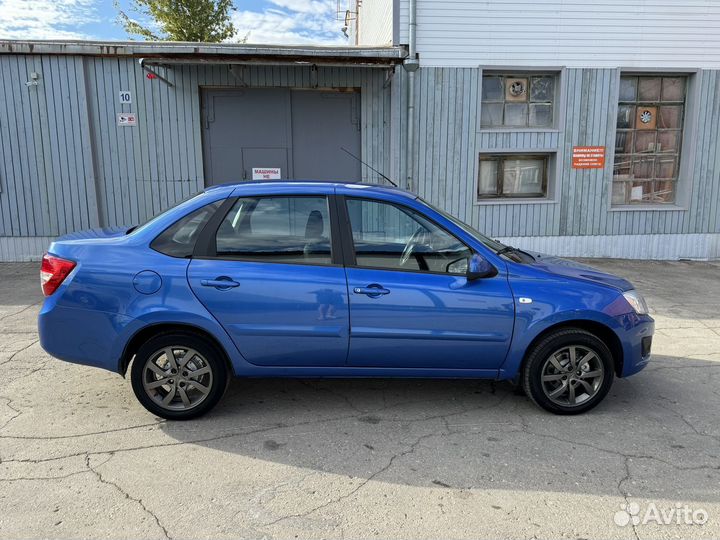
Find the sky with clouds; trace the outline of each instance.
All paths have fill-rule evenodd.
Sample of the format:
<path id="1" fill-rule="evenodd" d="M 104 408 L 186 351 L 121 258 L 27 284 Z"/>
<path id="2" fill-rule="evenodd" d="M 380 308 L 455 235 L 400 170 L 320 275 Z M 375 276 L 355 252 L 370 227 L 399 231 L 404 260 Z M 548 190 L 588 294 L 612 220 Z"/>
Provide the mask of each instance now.
<path id="1" fill-rule="evenodd" d="M 0 0 L 0 39 L 75 39 L 118 40 L 138 39 L 138 36 L 128 36 L 117 21 L 117 12 L 112 0 Z M 231 13 L 240 38 L 247 36 L 247 43 L 342 45 L 348 43 L 340 30 L 342 22 L 335 19 L 338 0 L 235 0 L 235 10 Z M 129 7 L 130 0 L 119 0 L 120 6 L 126 11 Z M 343 5 L 347 0 L 340 0 Z"/>

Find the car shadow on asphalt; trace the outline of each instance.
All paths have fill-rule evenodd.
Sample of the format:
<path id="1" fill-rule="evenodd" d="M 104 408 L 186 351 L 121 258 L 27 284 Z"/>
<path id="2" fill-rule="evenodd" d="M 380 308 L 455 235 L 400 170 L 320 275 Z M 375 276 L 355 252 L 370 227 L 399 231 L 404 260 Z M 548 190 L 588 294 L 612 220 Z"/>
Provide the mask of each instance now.
<path id="1" fill-rule="evenodd" d="M 720 399 L 716 377 L 720 374 L 720 363 L 659 356 L 644 372 L 628 379 L 617 379 L 606 400 L 591 412 L 577 416 L 556 416 L 542 411 L 506 383 L 474 380 L 351 379 L 250 379 L 233 381 L 220 405 L 206 417 L 191 422 L 164 422 L 162 429 L 176 440 L 258 460 L 282 464 L 308 473 L 329 473 L 356 479 L 463 489 L 533 489 L 616 495 L 630 460 L 664 478 L 683 477 L 683 483 L 692 482 L 695 477 L 709 475 L 720 481 L 718 442 L 720 433 L 716 412 Z"/>

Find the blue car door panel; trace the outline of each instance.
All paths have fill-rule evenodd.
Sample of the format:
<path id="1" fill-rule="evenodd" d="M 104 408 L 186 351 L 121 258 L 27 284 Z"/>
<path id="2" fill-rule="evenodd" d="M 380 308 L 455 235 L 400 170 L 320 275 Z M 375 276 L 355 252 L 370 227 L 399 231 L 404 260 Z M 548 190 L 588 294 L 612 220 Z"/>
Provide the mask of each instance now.
<path id="1" fill-rule="evenodd" d="M 349 317 L 346 275 L 338 257 L 337 238 L 333 247 L 329 200 L 327 196 L 267 196 L 237 198 L 224 216 L 214 222 L 209 232 L 202 231 L 206 241 L 203 256 L 194 258 L 188 266 L 188 280 L 195 295 L 223 326 L 248 362 L 261 366 L 345 366 L 349 335 Z"/>
<path id="2" fill-rule="evenodd" d="M 350 296 L 351 328 L 348 364 L 354 366 L 463 369 L 497 369 L 504 359 L 510 344 L 513 327 L 513 302 L 505 276 L 469 281 L 463 276 L 428 274 L 357 268 L 347 268 Z M 384 291 L 379 296 L 374 290 Z"/>
<path id="3" fill-rule="evenodd" d="M 421 213 L 401 205 L 374 199 L 347 197 L 345 201 L 345 235 L 349 253 L 347 273 L 350 308 L 350 344 L 348 358 L 348 366 L 497 370 L 504 360 L 510 345 L 514 322 L 514 303 L 506 276 L 502 274 L 482 279 L 468 280 L 466 276 L 471 259 L 477 255 L 461 241 Z"/>
<path id="4" fill-rule="evenodd" d="M 349 317 L 345 274 L 341 267 L 308 266 L 236 261 L 193 259 L 188 268 L 188 278 L 193 291 L 205 306 L 224 327 L 246 360 L 251 363 L 264 366 L 343 366 L 347 355 Z"/>

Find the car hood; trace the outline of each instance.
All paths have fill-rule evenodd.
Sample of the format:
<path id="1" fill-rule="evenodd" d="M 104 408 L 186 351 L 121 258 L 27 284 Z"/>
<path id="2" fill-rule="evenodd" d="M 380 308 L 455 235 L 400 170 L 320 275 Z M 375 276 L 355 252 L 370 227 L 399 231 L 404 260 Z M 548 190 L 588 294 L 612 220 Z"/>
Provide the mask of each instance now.
<path id="1" fill-rule="evenodd" d="M 97 228 L 74 232 L 58 237 L 56 241 L 88 240 L 95 239 L 105 239 L 125 236 L 129 228 L 128 226 L 122 226 L 118 227 L 113 227 Z"/>
<path id="2" fill-rule="evenodd" d="M 566 259 L 544 254 L 532 252 L 526 252 L 532 255 L 535 259 L 531 266 L 552 274 L 581 280 L 613 287 L 622 291 L 630 290 L 634 288 L 632 284 L 627 280 L 623 278 L 597 270 L 587 265 Z"/>

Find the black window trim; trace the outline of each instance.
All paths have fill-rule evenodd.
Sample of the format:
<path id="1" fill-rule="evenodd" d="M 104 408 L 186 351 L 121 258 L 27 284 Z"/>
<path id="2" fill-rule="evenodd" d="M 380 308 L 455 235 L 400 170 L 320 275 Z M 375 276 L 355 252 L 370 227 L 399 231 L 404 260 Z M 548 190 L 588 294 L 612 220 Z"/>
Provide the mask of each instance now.
<path id="1" fill-rule="evenodd" d="M 337 195 L 338 204 L 342 227 L 341 234 L 343 241 L 343 245 L 349 247 L 344 251 L 347 255 L 344 262 L 346 268 L 352 268 L 368 270 L 374 270 L 405 273 L 421 275 L 439 275 L 451 277 L 461 277 L 463 274 L 451 274 L 447 272 L 443 272 L 424 270 L 393 268 L 358 265 L 355 255 L 355 246 L 352 234 L 352 230 L 347 203 L 348 200 L 361 200 L 387 204 L 396 207 L 403 212 L 417 213 L 463 245 L 472 253 L 478 252 L 455 235 L 447 230 L 447 229 L 425 213 L 402 204 L 384 199 L 364 196 L 353 196 Z M 492 262 L 487 262 L 493 266 Z"/>
<path id="2" fill-rule="evenodd" d="M 195 213 L 201 210 L 218 203 L 224 203 L 223 199 L 218 199 L 218 200 L 211 202 L 190 211 L 166 227 L 149 242 L 148 247 L 156 252 L 169 257 L 177 259 L 189 259 L 193 257 L 198 243 L 202 236 L 204 229 L 218 211 L 222 208 L 222 204 L 218 205 L 215 211 L 205 223 L 193 246 L 193 250 L 190 255 L 181 257 L 164 252 L 156 247 L 156 243 L 160 237 L 161 237 L 182 220 Z"/>
<path id="3" fill-rule="evenodd" d="M 192 258 L 204 260 L 218 260 L 244 262 L 264 264 L 277 264 L 307 266 L 332 267 L 343 267 L 343 252 L 340 235 L 336 233 L 338 226 L 337 209 L 333 199 L 336 195 L 325 193 L 306 193 L 302 194 L 292 193 L 281 193 L 263 194 L 257 194 L 228 197 L 223 204 L 206 224 L 201 233 L 196 243 Z M 238 199 L 252 198 L 256 199 L 275 198 L 321 198 L 326 198 L 328 206 L 331 240 L 331 264 L 319 263 L 264 260 L 252 259 L 241 256 L 218 256 L 216 249 L 215 237 L 220 226 L 234 206 Z"/>

